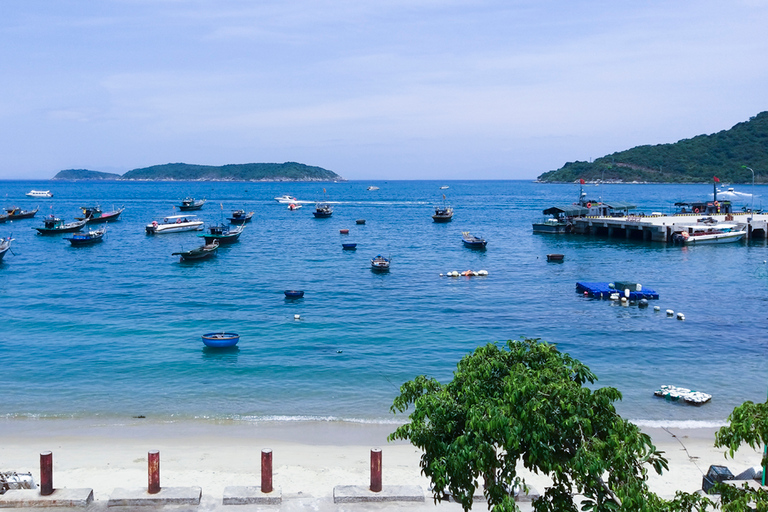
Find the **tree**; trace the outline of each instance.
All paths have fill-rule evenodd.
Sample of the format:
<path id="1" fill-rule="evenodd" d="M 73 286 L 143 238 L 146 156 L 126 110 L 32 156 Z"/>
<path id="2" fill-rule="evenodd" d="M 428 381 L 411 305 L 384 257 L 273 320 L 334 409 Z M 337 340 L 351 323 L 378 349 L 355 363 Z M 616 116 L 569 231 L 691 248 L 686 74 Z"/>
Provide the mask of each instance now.
<path id="1" fill-rule="evenodd" d="M 444 385 L 432 378 L 421 376 L 403 384 L 391 408 L 393 412 L 404 412 L 413 404 L 409 422 L 397 428 L 388 438 L 407 440 L 424 451 L 420 463 L 423 473 L 432 481 L 435 501 L 446 499 L 448 494 L 461 503 L 465 511 L 472 507 L 473 497 L 482 477 L 484 495 L 493 511 L 518 510 L 511 490 L 524 488 L 525 481 L 517 475 L 518 462 L 531 471 L 548 474 L 554 482 L 534 504 L 535 511 L 577 511 L 574 494 L 583 494 L 581 509 L 595 511 L 624 510 L 628 511 L 703 510 L 709 500 L 698 496 L 682 494 L 673 502 L 664 501 L 649 491 L 646 483 L 648 466 L 659 473 L 668 468 L 667 461 L 638 427 L 620 417 L 612 404 L 622 396 L 618 390 L 608 387 L 592 390 L 585 386 L 596 381 L 596 376 L 582 363 L 557 349 L 554 345 L 534 339 L 509 340 L 504 346 L 489 344 L 478 348 L 459 362 L 452 381 Z"/>

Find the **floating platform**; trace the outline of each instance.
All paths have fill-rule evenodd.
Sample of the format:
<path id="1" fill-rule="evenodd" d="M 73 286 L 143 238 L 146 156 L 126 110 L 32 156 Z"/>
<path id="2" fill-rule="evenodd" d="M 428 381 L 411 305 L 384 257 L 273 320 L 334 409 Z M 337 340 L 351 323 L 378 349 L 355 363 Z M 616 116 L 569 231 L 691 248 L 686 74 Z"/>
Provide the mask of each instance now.
<path id="1" fill-rule="evenodd" d="M 617 287 L 611 288 L 609 282 L 576 282 L 576 291 L 583 294 L 585 291 L 589 297 L 609 299 L 612 294 L 617 293 L 621 296 L 625 296 L 624 289 Z M 659 299 L 659 294 L 653 290 L 648 288 L 643 287 L 639 291 L 635 288 L 630 290 L 628 300 L 635 301 L 642 299 Z"/>
<path id="2" fill-rule="evenodd" d="M 694 405 L 701 405 L 710 401 L 713 395 L 685 388 L 681 388 L 669 385 L 662 385 L 659 389 L 654 392 L 654 395 L 670 401 L 682 401 Z"/>

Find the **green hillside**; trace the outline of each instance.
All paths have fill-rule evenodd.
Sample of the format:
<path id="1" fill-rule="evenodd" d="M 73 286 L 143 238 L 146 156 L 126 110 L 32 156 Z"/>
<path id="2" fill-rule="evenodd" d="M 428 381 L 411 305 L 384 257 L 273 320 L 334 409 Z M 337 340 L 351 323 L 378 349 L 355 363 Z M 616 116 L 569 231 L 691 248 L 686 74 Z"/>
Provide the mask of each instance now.
<path id="1" fill-rule="evenodd" d="M 52 179 L 57 180 L 117 180 L 122 177 L 118 174 L 94 171 L 83 169 L 70 169 L 68 170 L 63 170 L 56 174 Z"/>
<path id="2" fill-rule="evenodd" d="M 755 173 L 755 181 L 762 183 L 768 181 L 768 112 L 762 112 L 746 121 L 737 124 L 730 129 L 709 135 L 701 135 L 670 144 L 646 145 L 615 153 L 587 162 L 568 162 L 562 168 L 544 173 L 537 178 L 541 182 L 573 182 L 579 179 L 590 181 L 655 182 L 677 183 L 710 182 L 716 176 L 722 181 L 734 183 L 752 183 L 752 172 L 743 166 L 752 168 Z"/>
<path id="3" fill-rule="evenodd" d="M 294 162 L 287 162 L 282 164 L 270 163 L 232 164 L 220 166 L 211 166 L 177 163 L 153 166 L 129 171 L 124 174 L 121 179 L 126 180 L 160 180 L 207 181 L 338 181 L 343 179 L 334 172 L 315 166 L 309 166 Z"/>

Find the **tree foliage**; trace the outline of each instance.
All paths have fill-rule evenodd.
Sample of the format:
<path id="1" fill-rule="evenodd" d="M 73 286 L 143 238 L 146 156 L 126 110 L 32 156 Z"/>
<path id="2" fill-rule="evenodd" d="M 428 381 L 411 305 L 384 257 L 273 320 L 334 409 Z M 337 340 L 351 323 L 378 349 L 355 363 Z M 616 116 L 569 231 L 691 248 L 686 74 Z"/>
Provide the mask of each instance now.
<path id="1" fill-rule="evenodd" d="M 607 155 L 590 162 L 568 162 L 562 168 L 544 173 L 537 178 L 542 181 L 563 182 L 573 182 L 579 179 L 592 180 L 609 180 L 682 183 L 699 182 L 710 182 L 715 175 L 725 182 L 752 183 L 752 172 L 743 166 L 751 167 L 755 172 L 755 182 L 765 182 L 768 178 L 768 112 L 762 112 L 746 121 L 735 125 L 731 129 L 708 135 L 701 135 L 671 144 L 645 145 Z"/>
<path id="2" fill-rule="evenodd" d="M 459 362 L 452 381 L 445 385 L 424 375 L 403 384 L 392 406 L 392 412 L 403 412 L 413 405 L 409 422 L 397 428 L 389 438 L 407 440 L 424 451 L 420 463 L 423 473 L 432 481 L 435 499 L 440 502 L 449 494 L 467 510 L 471 509 L 476 491 L 481 485 L 489 506 L 498 511 L 517 510 L 511 490 L 526 485 L 517 472 L 519 462 L 529 470 L 549 475 L 554 483 L 534 504 L 535 511 L 578 511 L 573 495 L 582 494 L 581 509 L 598 511 L 619 510 L 633 511 L 694 510 L 693 505 L 684 509 L 684 500 L 700 505 L 707 500 L 691 495 L 684 495 L 676 502 L 666 502 L 649 491 L 646 481 L 649 468 L 660 474 L 667 466 L 667 461 L 652 443 L 650 437 L 618 415 L 612 403 L 622 397 L 618 390 L 608 387 L 591 390 L 588 386 L 598 379 L 586 366 L 550 344 L 535 339 L 509 340 L 504 346 L 492 344 L 480 347 Z"/>

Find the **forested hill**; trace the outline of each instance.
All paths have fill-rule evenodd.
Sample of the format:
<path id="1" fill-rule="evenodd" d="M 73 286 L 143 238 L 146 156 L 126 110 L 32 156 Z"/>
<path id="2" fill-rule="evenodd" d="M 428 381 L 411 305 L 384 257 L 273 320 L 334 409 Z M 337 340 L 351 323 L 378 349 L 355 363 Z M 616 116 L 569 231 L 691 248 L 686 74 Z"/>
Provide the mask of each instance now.
<path id="1" fill-rule="evenodd" d="M 537 178 L 541 182 L 572 182 L 582 178 L 587 181 L 658 182 L 680 183 L 693 182 L 711 182 L 716 175 L 721 181 L 736 183 L 752 183 L 752 173 L 747 167 L 754 169 L 756 182 L 768 183 L 768 112 L 762 112 L 746 121 L 737 124 L 730 129 L 709 135 L 701 135 L 669 144 L 640 146 L 605 156 L 590 162 L 568 162 L 560 169 L 544 173 Z"/>
<path id="2" fill-rule="evenodd" d="M 52 179 L 68 179 L 72 180 L 99 179 L 179 181 L 343 181 L 342 177 L 331 171 L 318 167 L 292 162 L 281 163 L 269 163 L 230 164 L 221 166 L 212 166 L 178 163 L 159 165 L 129 171 L 121 176 L 85 170 L 75 170 L 61 171 Z"/>

